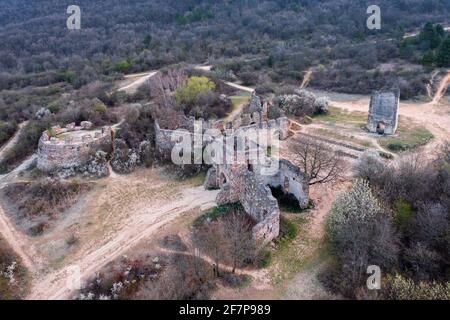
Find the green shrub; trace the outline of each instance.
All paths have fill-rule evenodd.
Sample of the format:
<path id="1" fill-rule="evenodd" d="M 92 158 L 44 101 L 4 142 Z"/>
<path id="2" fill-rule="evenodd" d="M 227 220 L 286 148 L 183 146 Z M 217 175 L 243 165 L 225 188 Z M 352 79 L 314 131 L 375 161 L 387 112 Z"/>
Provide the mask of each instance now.
<path id="1" fill-rule="evenodd" d="M 391 160 L 394 158 L 393 155 L 382 151 L 380 151 L 379 154 L 382 158 L 386 159 Z"/>
<path id="2" fill-rule="evenodd" d="M 412 209 L 411 205 L 406 202 L 402 199 L 399 199 L 394 202 L 394 220 L 397 226 L 401 228 L 404 228 L 409 222 L 412 217 Z"/>
<path id="3" fill-rule="evenodd" d="M 43 120 L 38 121 L 30 121 L 23 129 L 19 135 L 18 139 L 18 143 L 11 148 L 5 155 L 0 164 L 0 174 L 3 174 L 13 169 L 17 164 L 35 151 L 37 147 L 39 139 L 43 132 L 49 127 L 49 123 Z"/>
<path id="4" fill-rule="evenodd" d="M 261 250 L 258 260 L 258 264 L 260 268 L 265 268 L 269 267 L 272 261 L 272 253 L 270 250 L 264 249 L 266 250 Z"/>
<path id="5" fill-rule="evenodd" d="M 0 146 L 7 142 L 14 134 L 16 131 L 18 126 L 17 125 L 15 121 L 9 122 L 0 121 Z"/>
<path id="6" fill-rule="evenodd" d="M 235 204 L 230 204 L 219 206 L 212 208 L 201 215 L 194 220 L 193 225 L 196 227 L 202 225 L 204 221 L 209 220 L 214 221 L 212 220 L 217 220 L 218 218 L 227 214 L 233 209 L 234 209 L 243 213 L 244 209 L 240 203 L 233 203 Z"/>
<path id="7" fill-rule="evenodd" d="M 388 149 L 395 152 L 400 152 L 408 150 L 408 146 L 402 142 L 400 141 L 393 141 L 389 143 L 388 142 L 387 147 Z"/>
<path id="8" fill-rule="evenodd" d="M 298 231 L 296 225 L 287 219 L 283 217 L 281 217 L 280 222 L 280 236 L 284 239 L 288 241 L 292 241 L 293 240 L 297 237 Z"/>
<path id="9" fill-rule="evenodd" d="M 194 76 L 190 77 L 185 85 L 180 87 L 176 90 L 174 94 L 176 102 L 180 105 L 189 105 L 194 104 L 197 100 L 200 94 L 215 89 L 215 84 L 206 77 L 202 76 L 198 77 L 199 76 Z"/>
<path id="10" fill-rule="evenodd" d="M 129 71 L 131 67 L 131 66 L 130 62 L 126 60 L 122 60 L 117 63 L 116 62 L 115 69 L 117 72 L 125 73 Z"/>

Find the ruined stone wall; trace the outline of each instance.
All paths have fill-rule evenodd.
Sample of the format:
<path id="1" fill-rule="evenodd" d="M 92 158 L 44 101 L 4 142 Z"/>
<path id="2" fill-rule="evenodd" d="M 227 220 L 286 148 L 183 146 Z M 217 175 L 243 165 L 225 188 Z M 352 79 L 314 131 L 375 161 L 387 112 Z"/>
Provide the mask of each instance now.
<path id="1" fill-rule="evenodd" d="M 228 150 L 229 146 L 224 145 L 224 157 L 234 157 L 234 164 L 221 164 L 213 165 L 208 172 L 204 183 L 205 189 L 220 189 L 216 199 L 218 205 L 240 202 L 246 211 L 257 223 L 253 230 L 254 236 L 266 243 L 279 235 L 279 217 L 280 213 L 277 201 L 273 196 L 268 186 L 286 186 L 286 192 L 292 193 L 299 201 L 300 207 L 306 208 L 308 204 L 308 185 L 299 170 L 288 161 L 280 160 L 280 165 L 270 177 L 261 173 L 266 168 L 256 165 L 253 169 L 253 164 L 246 161 L 245 156 L 249 153 L 251 148 L 256 148 L 259 154 L 266 156 L 267 151 L 264 146 L 260 145 L 255 141 L 250 141 L 244 155 L 237 153 L 239 146 L 235 142 L 234 149 Z M 281 141 L 289 137 L 289 120 L 285 117 L 269 120 L 267 118 L 267 102 L 263 106 L 259 98 L 253 95 L 248 111 L 235 121 L 224 125 L 221 121 L 212 122 L 202 121 L 203 132 L 207 129 L 212 128 L 219 129 L 222 133 L 229 129 L 234 130 L 231 139 L 242 136 L 250 140 L 245 133 L 252 130 L 256 133 L 259 129 L 276 130 Z M 156 121 L 155 125 L 156 153 L 170 155 L 177 142 L 172 139 L 174 131 L 161 129 Z M 179 118 L 180 128 L 186 129 L 186 133 L 193 140 L 195 136 L 193 118 Z M 203 138 L 203 147 L 215 140 L 210 137 Z M 244 159 L 239 158 L 243 155 Z"/>
<path id="2" fill-rule="evenodd" d="M 400 94 L 400 90 L 394 90 L 390 91 L 377 91 L 372 94 L 370 102 L 368 119 L 367 128 L 370 132 L 376 133 L 393 134 L 396 132 L 398 121 L 398 111 Z"/>
<path id="3" fill-rule="evenodd" d="M 287 117 L 281 117 L 279 118 L 261 122 L 256 124 L 238 127 L 234 126 L 233 127 L 238 135 L 239 132 L 247 132 L 245 131 L 264 129 L 269 130 L 273 129 L 278 131 L 280 140 L 286 140 L 289 136 L 289 121 Z"/>
<path id="4" fill-rule="evenodd" d="M 65 129 L 58 126 L 52 128 L 52 132 L 46 131 L 43 133 L 39 141 L 37 160 L 37 167 L 44 172 L 52 172 L 61 169 L 77 167 L 86 164 L 91 153 L 97 150 L 100 146 L 107 145 L 112 143 L 111 128 L 105 127 L 99 132 L 91 134 L 87 131 L 86 134 L 76 139 L 71 139 L 70 136 L 64 139 L 58 138 L 58 135 L 74 131 L 87 130 L 91 126 L 77 127 L 73 124 L 68 124 Z"/>
<path id="5" fill-rule="evenodd" d="M 270 241 L 278 236 L 279 232 L 279 209 L 277 201 L 272 195 L 270 190 L 260 178 L 255 173 L 248 171 L 245 165 L 223 165 L 210 168 L 209 178 L 205 182 L 205 186 L 214 187 L 220 187 L 220 191 L 216 199 L 217 205 L 221 205 L 240 202 L 246 213 L 254 219 L 257 223 L 253 229 L 253 234 L 255 238 L 260 240 L 264 243 Z"/>
<path id="6" fill-rule="evenodd" d="M 304 209 L 308 207 L 309 197 L 309 185 L 308 180 L 305 176 L 300 170 L 300 169 L 287 160 L 281 159 L 279 162 L 279 169 L 277 174 L 269 176 L 269 175 L 262 176 L 266 185 L 269 185 L 273 187 L 281 187 L 284 192 L 292 194 L 298 200 L 300 208 Z"/>
<path id="7" fill-rule="evenodd" d="M 187 117 L 183 115 L 178 115 L 178 120 L 179 126 L 173 130 L 161 128 L 157 120 L 155 120 L 155 147 L 157 156 L 163 159 L 169 159 L 172 151 L 177 142 L 177 141 L 173 139 L 175 136 L 175 132 L 179 133 L 184 131 L 187 136 L 193 141 L 196 138 L 203 139 L 202 143 L 203 147 L 210 141 L 208 137 L 199 133 L 202 132 L 203 134 L 206 129 L 216 129 L 223 130 L 223 123 L 220 121 L 208 121 L 201 119 L 196 120 L 194 117 Z M 201 123 L 201 128 L 195 128 L 196 121 Z"/>
<path id="8" fill-rule="evenodd" d="M 240 194 L 240 201 L 246 212 L 248 214 L 258 222 L 253 229 L 253 233 L 256 238 L 262 240 L 263 242 L 270 241 L 279 235 L 279 219 L 280 213 L 277 201 L 272 195 L 271 191 L 254 173 L 247 171 L 244 175 L 242 181 L 242 188 Z"/>
<path id="9" fill-rule="evenodd" d="M 264 165 L 253 164 L 250 171 L 248 164 L 216 165 L 210 168 L 207 174 L 204 185 L 208 189 L 213 189 L 220 188 L 220 192 L 217 196 L 216 201 L 218 205 L 240 202 L 243 206 L 245 210 L 257 223 L 253 231 L 255 237 L 265 242 L 270 241 L 279 235 L 279 209 L 277 201 L 273 196 L 268 186 L 276 187 L 280 187 L 287 193 L 293 194 L 299 202 L 299 206 L 303 209 L 307 208 L 309 201 L 309 187 L 308 180 L 300 169 L 287 160 L 281 159 L 273 175 L 261 174 L 266 169 Z M 267 166 L 277 160 L 273 158 L 267 158 Z"/>

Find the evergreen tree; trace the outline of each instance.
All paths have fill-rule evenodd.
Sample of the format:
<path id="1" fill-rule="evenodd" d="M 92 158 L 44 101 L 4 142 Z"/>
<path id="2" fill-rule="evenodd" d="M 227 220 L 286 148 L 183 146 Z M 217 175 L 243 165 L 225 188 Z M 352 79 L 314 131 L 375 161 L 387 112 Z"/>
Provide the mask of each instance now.
<path id="1" fill-rule="evenodd" d="M 437 59 L 437 65 L 440 67 L 450 67 L 450 35 L 446 37 L 446 38 L 442 43 L 438 51 L 436 61 Z"/>
<path id="2" fill-rule="evenodd" d="M 420 39 L 422 44 L 423 44 L 427 47 L 425 48 L 433 49 L 437 48 L 441 42 L 441 38 L 438 32 L 438 27 L 435 28 L 432 23 L 428 22 L 429 23 L 426 23 L 423 29 L 420 34 Z"/>
<path id="3" fill-rule="evenodd" d="M 433 51 L 431 50 L 427 50 L 423 56 L 421 61 L 422 65 L 427 66 L 433 66 L 433 65 L 435 62 L 436 58 Z"/>

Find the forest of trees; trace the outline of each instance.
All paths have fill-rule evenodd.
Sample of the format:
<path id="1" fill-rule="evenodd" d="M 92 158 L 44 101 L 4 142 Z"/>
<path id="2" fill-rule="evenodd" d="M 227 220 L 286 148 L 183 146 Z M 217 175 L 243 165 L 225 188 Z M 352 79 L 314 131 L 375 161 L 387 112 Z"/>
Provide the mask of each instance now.
<path id="1" fill-rule="evenodd" d="M 434 25 L 428 22 L 424 26 L 419 35 L 415 37 L 405 39 L 401 45 L 401 52 L 414 61 L 414 59 L 419 59 L 424 66 L 431 67 L 450 67 L 450 34 L 446 33 L 443 26 L 439 24 Z M 421 57 L 415 57 L 414 52 L 417 52 Z"/>
<path id="2" fill-rule="evenodd" d="M 445 21 L 450 11 L 450 2 L 443 0 L 378 0 L 382 15 L 382 29 L 373 31 L 366 28 L 368 1 L 338 0 L 319 1 L 305 0 L 260 1 L 254 0 L 208 1 L 204 0 L 104 1 L 81 0 L 76 3 L 81 7 L 81 30 L 67 30 L 66 25 L 68 1 L 44 0 L 37 2 L 4 0 L 0 14 L 0 36 L 2 43 L 0 50 L 0 89 L 9 89 L 66 81 L 74 86 L 79 87 L 96 79 L 113 79 L 122 73 L 154 69 L 180 62 L 201 63 L 207 61 L 217 64 L 232 62 L 228 67 L 248 82 L 280 81 L 286 79 L 299 80 L 308 68 L 315 67 L 319 71 L 311 84 L 322 88 L 365 93 L 386 83 L 400 82 L 409 95 L 419 94 L 424 73 L 421 69 L 408 73 L 400 70 L 380 71 L 378 65 L 394 59 L 401 59 L 400 42 L 405 31 L 419 28 L 426 21 L 437 23 Z M 246 59 L 251 59 L 251 63 L 239 64 Z"/>

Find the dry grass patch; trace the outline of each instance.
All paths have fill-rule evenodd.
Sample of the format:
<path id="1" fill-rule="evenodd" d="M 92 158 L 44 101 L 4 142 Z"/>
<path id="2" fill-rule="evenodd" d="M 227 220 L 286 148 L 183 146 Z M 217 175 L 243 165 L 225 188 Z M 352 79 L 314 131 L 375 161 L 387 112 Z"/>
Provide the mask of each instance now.
<path id="1" fill-rule="evenodd" d="M 32 235 L 40 235 L 52 227 L 54 221 L 58 219 L 62 213 L 74 205 L 84 193 L 88 192 L 91 188 L 91 184 L 73 180 L 68 182 L 59 180 L 48 179 L 44 179 L 33 182 L 22 182 L 10 184 L 4 189 L 3 193 L 12 210 L 8 210 L 14 215 L 14 220 L 29 233 Z"/>
<path id="2" fill-rule="evenodd" d="M 396 134 L 391 136 L 383 136 L 379 138 L 379 144 L 393 152 L 400 153 L 412 150 L 428 143 L 434 137 L 433 134 L 424 127 L 414 122 L 408 118 L 400 116 L 398 128 Z"/>

